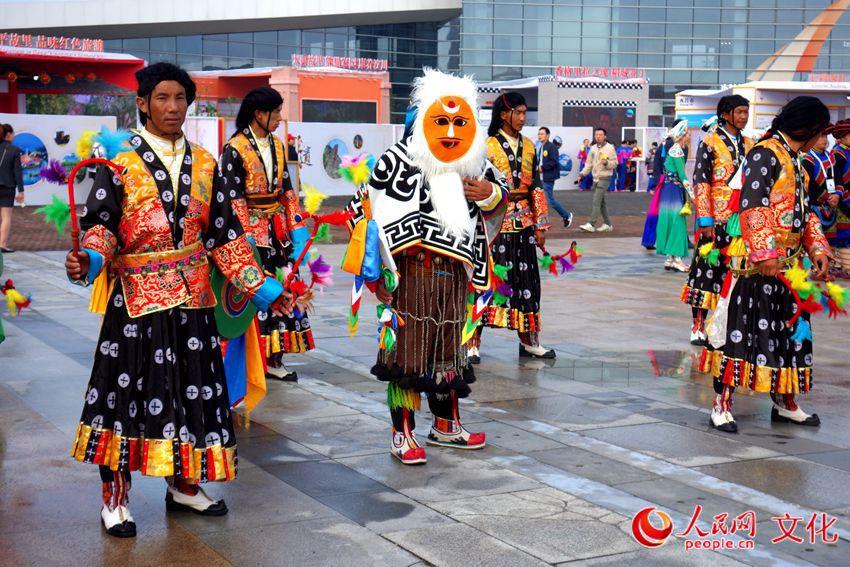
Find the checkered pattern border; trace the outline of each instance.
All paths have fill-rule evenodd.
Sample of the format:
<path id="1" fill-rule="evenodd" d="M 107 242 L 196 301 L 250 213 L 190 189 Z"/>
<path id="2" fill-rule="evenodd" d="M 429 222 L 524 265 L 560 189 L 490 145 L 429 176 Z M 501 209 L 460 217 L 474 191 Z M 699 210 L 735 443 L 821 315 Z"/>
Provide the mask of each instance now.
<path id="1" fill-rule="evenodd" d="M 644 88 L 646 84 L 640 83 L 610 82 L 584 82 L 562 81 L 558 83 L 558 88 L 605 89 L 622 89 L 639 90 Z"/>
<path id="2" fill-rule="evenodd" d="M 479 93 L 497 93 L 501 92 L 501 89 L 497 87 L 479 87 L 478 90 Z"/>
<path id="3" fill-rule="evenodd" d="M 567 99 L 562 101 L 562 106 L 569 107 L 597 107 L 601 108 L 605 107 L 624 108 L 637 108 L 637 101 L 596 100 Z"/>

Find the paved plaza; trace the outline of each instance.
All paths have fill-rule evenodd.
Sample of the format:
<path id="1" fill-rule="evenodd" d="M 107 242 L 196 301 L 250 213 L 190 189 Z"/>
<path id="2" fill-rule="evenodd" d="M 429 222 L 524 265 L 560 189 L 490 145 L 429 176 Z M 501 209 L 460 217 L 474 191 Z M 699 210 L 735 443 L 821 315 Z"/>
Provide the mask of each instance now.
<path id="1" fill-rule="evenodd" d="M 846 565 L 850 527 L 850 378 L 847 368 L 848 320 L 815 319 L 815 390 L 801 402 L 824 421 L 819 430 L 771 424 L 769 397 L 739 391 L 734 409 L 741 433 L 728 436 L 708 426 L 713 391 L 710 378 L 697 372 L 698 350 L 687 343 L 691 309 L 677 301 L 684 276 L 662 270 L 663 259 L 643 250 L 634 236 L 582 239 L 586 254 L 575 271 L 563 277 L 543 276 L 543 341 L 558 350 L 555 362 L 518 360 L 516 337 L 507 331 L 486 330 L 474 393 L 461 404 L 467 426 L 487 433 L 488 445 L 483 451 L 463 452 L 428 447 L 428 465 L 406 468 L 389 455 L 390 429 L 384 386 L 368 373 L 376 352 L 373 298 L 362 308 L 359 334 L 351 339 L 346 328 L 349 276 L 336 269 L 336 284 L 316 300 L 317 312 L 311 315 L 318 349 L 290 359 L 301 380 L 296 384 L 270 382 L 267 397 L 249 417 L 238 415 L 239 477 L 233 484 L 208 486 L 213 495 L 225 498 L 231 513 L 220 519 L 164 511 L 165 481 L 134 474 L 130 502 L 140 532 L 134 540 L 107 537 L 99 522 L 100 484 L 96 467 L 75 462 L 69 456 L 97 338 L 100 317 L 87 312 L 88 290 L 71 286 L 64 277 L 62 252 L 20 252 L 6 256 L 6 274 L 22 291 L 33 294 L 33 306 L 14 320 L 3 310 L 7 339 L 0 347 L 0 545 L 5 565 L 330 565 L 334 566 L 681 565 Z M 671 515 L 675 533 L 685 532 L 699 504 L 702 515 L 687 537 L 673 537 L 660 548 L 644 548 L 632 537 L 632 517 L 650 505 Z M 710 532 L 715 515 L 728 514 L 727 526 L 750 510 L 756 517 L 755 533 L 716 534 L 734 545 L 752 538 L 753 549 L 685 550 L 685 540 L 701 540 L 696 528 Z M 838 519 L 812 542 L 806 526 L 815 511 Z M 771 542 L 783 533 L 774 517 L 803 517 L 792 534 L 802 541 Z M 560 229 L 547 247 L 554 252 L 566 249 L 575 233 Z M 325 244 L 320 250 L 338 266 L 343 244 Z M 417 421 L 420 440 L 426 437 L 430 420 L 425 403 Z"/>

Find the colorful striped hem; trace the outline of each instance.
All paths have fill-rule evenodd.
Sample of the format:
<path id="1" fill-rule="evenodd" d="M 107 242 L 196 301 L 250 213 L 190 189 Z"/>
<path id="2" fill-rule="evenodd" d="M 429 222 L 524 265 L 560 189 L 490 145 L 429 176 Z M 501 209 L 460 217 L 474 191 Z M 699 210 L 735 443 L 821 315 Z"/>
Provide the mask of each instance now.
<path id="1" fill-rule="evenodd" d="M 113 430 L 93 428 L 81 422 L 78 427 L 72 452 L 72 457 L 81 462 L 105 466 L 114 471 L 140 471 L 143 475 L 159 477 L 179 476 L 193 483 L 212 481 L 229 481 L 234 479 L 237 473 L 236 446 L 224 447 L 219 443 L 202 449 L 196 449 L 189 443 L 182 442 L 178 439 L 152 439 L 123 437 L 115 434 Z"/>
<path id="2" fill-rule="evenodd" d="M 803 368 L 775 368 L 758 365 L 744 360 L 725 356 L 721 351 L 705 351 L 701 363 L 701 370 L 710 372 L 713 377 L 728 385 L 747 388 L 757 392 L 769 392 L 773 394 L 790 394 L 807 393 L 811 388 L 812 371 L 811 367 Z"/>
<path id="3" fill-rule="evenodd" d="M 275 354 L 280 353 L 302 353 L 314 349 L 315 345 L 311 329 L 304 331 L 290 331 L 282 332 L 275 330 L 269 335 L 263 335 L 262 338 L 265 345 L 266 357 L 270 357 Z"/>
<path id="4" fill-rule="evenodd" d="M 709 292 L 690 287 L 686 284 L 683 286 L 680 298 L 682 302 L 689 305 L 694 308 L 711 310 L 715 309 L 720 297 L 718 293 Z"/>
<path id="5" fill-rule="evenodd" d="M 503 328 L 507 328 L 515 330 L 519 332 L 538 332 L 541 330 L 540 317 L 539 313 L 524 313 L 518 310 L 494 306 L 488 306 L 482 317 L 484 324 L 489 327 Z"/>

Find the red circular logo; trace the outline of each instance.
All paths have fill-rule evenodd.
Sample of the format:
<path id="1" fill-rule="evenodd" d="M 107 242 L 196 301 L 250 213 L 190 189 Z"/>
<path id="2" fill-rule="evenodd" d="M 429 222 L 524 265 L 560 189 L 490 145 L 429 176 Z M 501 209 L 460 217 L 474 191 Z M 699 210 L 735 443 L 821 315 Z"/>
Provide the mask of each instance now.
<path id="1" fill-rule="evenodd" d="M 646 547 L 653 548 L 662 546 L 667 540 L 671 534 L 673 529 L 671 517 L 666 513 L 658 510 L 654 507 L 649 507 L 639 511 L 633 518 L 632 527 L 633 536 L 637 542 Z M 651 522 L 650 518 L 653 512 L 661 519 L 662 524 L 661 528 L 655 527 Z"/>

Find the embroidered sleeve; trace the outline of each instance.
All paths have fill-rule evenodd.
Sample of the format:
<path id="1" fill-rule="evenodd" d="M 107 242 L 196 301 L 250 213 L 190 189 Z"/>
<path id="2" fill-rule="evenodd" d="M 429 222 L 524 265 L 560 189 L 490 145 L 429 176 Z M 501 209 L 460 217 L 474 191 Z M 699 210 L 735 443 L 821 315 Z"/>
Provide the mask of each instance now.
<path id="1" fill-rule="evenodd" d="M 828 200 L 829 196 L 825 186 L 818 183 L 817 179 L 819 173 L 819 169 L 812 156 L 807 154 L 802 158 L 802 166 L 808 177 L 808 181 L 806 185 L 809 199 L 820 204 L 824 204 Z"/>
<path id="2" fill-rule="evenodd" d="M 220 271 L 239 289 L 250 297 L 254 296 L 267 279 L 254 257 L 253 248 L 244 235 L 240 236 L 210 251 L 210 256 Z"/>
<path id="3" fill-rule="evenodd" d="M 827 240 L 824 234 L 820 219 L 810 206 L 810 196 L 806 193 L 803 197 L 804 203 L 804 211 L 807 211 L 806 223 L 803 230 L 802 239 L 802 244 L 810 256 L 820 253 L 833 258 L 833 255 Z M 804 171 L 804 178 L 808 176 Z"/>
<path id="4" fill-rule="evenodd" d="M 741 192 L 740 210 L 742 236 L 749 252 L 749 258 L 752 263 L 780 257 L 776 248 L 774 212 L 770 205 L 770 192 L 782 166 L 773 151 L 763 146 L 757 146 L 748 154 L 744 174 L 744 180 Z"/>
<path id="5" fill-rule="evenodd" d="M 232 206 L 235 214 L 244 230 L 248 230 L 250 223 L 246 199 L 245 184 L 246 175 L 243 161 L 241 156 L 236 149 L 226 144 L 220 158 L 218 167 L 221 177 L 220 184 L 225 188 L 227 194 L 231 191 L 235 191 L 235 196 L 231 198 Z"/>
<path id="6" fill-rule="evenodd" d="M 713 150 L 710 144 L 705 141 L 698 146 L 696 154 L 696 161 L 694 169 L 693 182 L 693 187 L 695 198 L 697 221 L 700 227 L 714 226 L 714 218 L 713 201 L 711 197 L 711 190 L 712 178 L 714 166 L 714 155 Z"/>
<path id="7" fill-rule="evenodd" d="M 240 290 L 252 297 L 256 294 L 266 279 L 262 269 L 255 260 L 252 246 L 243 232 L 243 228 L 232 204 L 230 193 L 232 184 L 219 168 L 215 173 L 208 219 L 203 238 L 211 258 L 223 274 Z"/>
<path id="8" fill-rule="evenodd" d="M 281 154 L 282 170 L 282 175 L 283 191 L 285 192 L 294 189 L 293 181 L 289 173 L 288 165 L 285 154 Z"/>
<path id="9" fill-rule="evenodd" d="M 501 213 L 503 215 L 507 205 L 509 193 L 505 176 L 489 162 L 487 162 L 484 173 L 485 179 L 491 182 L 493 189 L 491 197 L 484 201 L 477 202 L 485 219 Z"/>
<path id="10" fill-rule="evenodd" d="M 837 148 L 833 148 L 832 155 L 834 162 L 834 167 L 833 169 L 835 178 L 836 190 L 841 196 L 842 200 L 846 197 L 850 198 L 850 168 L 847 167 L 847 160 L 845 154 Z"/>
<path id="11" fill-rule="evenodd" d="M 802 243 L 810 256 L 820 253 L 833 257 L 832 251 L 824 234 L 819 217 L 813 212 L 809 212 L 805 227 L 804 227 Z"/>
<path id="12" fill-rule="evenodd" d="M 81 229 L 85 232 L 81 244 L 82 248 L 93 251 L 100 255 L 102 259 L 101 265 L 107 267 L 118 250 L 118 242 L 119 224 L 123 213 L 122 208 L 124 186 L 121 177 L 108 167 L 102 165 L 99 169 L 86 202 L 84 213 L 80 221 Z M 88 275 L 89 282 L 93 280 L 96 273 Z"/>

